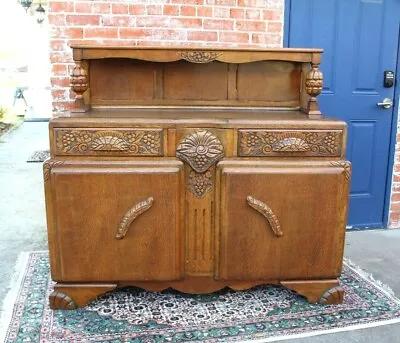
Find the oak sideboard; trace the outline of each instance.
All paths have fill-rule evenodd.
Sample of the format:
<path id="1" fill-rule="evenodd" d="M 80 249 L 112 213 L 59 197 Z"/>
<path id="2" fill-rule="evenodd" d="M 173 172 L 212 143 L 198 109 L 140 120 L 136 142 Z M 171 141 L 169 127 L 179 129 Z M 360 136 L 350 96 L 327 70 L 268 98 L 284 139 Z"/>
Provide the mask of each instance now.
<path id="1" fill-rule="evenodd" d="M 96 46 L 72 46 L 75 65 L 71 72 L 71 87 L 76 97 L 73 110 L 54 116 L 49 126 L 51 156 L 44 164 L 44 175 L 51 274 L 56 284 L 49 301 L 52 309 L 73 309 L 84 306 L 99 295 L 119 287 L 136 286 L 152 291 L 159 291 L 170 287 L 186 293 L 210 293 L 226 287 L 242 291 L 261 284 L 283 285 L 304 296 L 311 302 L 334 304 L 342 302 L 344 292 L 338 280 L 341 273 L 348 202 L 351 165 L 345 159 L 346 123 L 325 117 L 320 111 L 317 98 L 323 88 L 323 76 L 319 69 L 322 49 L 275 49 L 263 50 L 114 47 Z"/>

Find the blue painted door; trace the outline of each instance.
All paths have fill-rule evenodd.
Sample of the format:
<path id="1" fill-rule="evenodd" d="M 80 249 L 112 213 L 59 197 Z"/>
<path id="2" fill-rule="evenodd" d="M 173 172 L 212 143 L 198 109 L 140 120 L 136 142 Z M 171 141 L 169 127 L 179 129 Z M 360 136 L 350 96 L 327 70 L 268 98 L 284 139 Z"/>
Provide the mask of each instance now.
<path id="1" fill-rule="evenodd" d="M 394 107 L 387 109 L 376 105 L 386 97 L 394 101 L 395 87 L 385 88 L 383 82 L 385 70 L 396 71 L 399 36 L 400 10 L 400 0 L 294 0 L 286 2 L 286 47 L 322 47 L 324 52 L 321 69 L 324 73 L 324 90 L 319 98 L 321 109 L 325 115 L 342 119 L 348 123 L 347 157 L 353 165 L 348 225 L 355 227 L 381 227 L 387 224 L 383 222 L 385 203 L 385 195 L 387 182 L 389 162 L 391 127 L 393 123 Z"/>

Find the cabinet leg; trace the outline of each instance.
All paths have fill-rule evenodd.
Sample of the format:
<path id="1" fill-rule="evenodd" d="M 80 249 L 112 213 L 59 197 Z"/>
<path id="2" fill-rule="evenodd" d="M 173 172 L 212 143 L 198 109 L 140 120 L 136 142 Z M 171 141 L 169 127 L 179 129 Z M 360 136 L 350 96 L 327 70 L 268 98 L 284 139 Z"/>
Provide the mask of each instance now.
<path id="1" fill-rule="evenodd" d="M 343 301 L 344 290 L 337 279 L 332 280 L 322 280 L 288 281 L 281 281 L 280 284 L 290 289 L 307 298 L 308 302 L 313 303 L 318 303 L 327 305 L 334 304 L 341 304 Z"/>
<path id="2" fill-rule="evenodd" d="M 55 285 L 54 290 L 49 297 L 50 308 L 56 310 L 71 310 L 86 306 L 90 301 L 96 299 L 100 295 L 113 290 L 117 287 L 117 284 L 61 284 L 59 283 Z"/>

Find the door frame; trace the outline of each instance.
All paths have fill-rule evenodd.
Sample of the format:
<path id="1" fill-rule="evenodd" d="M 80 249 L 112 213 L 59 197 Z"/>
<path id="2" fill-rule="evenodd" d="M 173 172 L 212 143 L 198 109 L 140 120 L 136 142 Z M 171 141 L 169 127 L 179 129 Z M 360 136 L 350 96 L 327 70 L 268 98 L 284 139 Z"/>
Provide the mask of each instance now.
<path id="1" fill-rule="evenodd" d="M 390 134 L 390 140 L 388 166 L 384 200 L 382 224 L 383 228 L 387 229 L 389 224 L 390 216 L 390 209 L 392 188 L 393 174 L 395 162 L 395 157 L 397 137 L 397 126 L 399 117 L 400 105 L 400 33 L 400 24 L 399 27 L 397 49 L 397 60 L 395 74 L 396 76 L 394 90 L 393 109 Z M 284 0 L 284 22 L 283 43 L 283 47 L 289 47 L 290 17 L 292 0 Z M 364 229 L 375 229 L 373 227 Z"/>

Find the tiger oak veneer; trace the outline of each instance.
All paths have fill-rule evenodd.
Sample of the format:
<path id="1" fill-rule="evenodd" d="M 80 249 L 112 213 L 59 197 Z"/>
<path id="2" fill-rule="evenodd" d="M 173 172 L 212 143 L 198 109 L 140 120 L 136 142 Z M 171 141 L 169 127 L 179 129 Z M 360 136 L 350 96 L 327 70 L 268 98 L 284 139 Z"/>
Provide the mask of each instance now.
<path id="1" fill-rule="evenodd" d="M 317 97 L 322 89 L 322 74 L 318 69 L 322 51 L 317 49 L 231 50 L 206 50 L 179 48 L 158 48 L 73 46 L 75 64 L 71 77 L 71 88 L 77 95 L 73 111 L 55 116 L 50 123 L 51 158 L 44 163 L 44 175 L 51 273 L 56 286 L 49 299 L 52 309 L 74 309 L 85 305 L 99 295 L 117 288 L 131 285 L 154 291 L 172 288 L 189 293 L 209 293 L 225 287 L 243 290 L 262 284 L 283 285 L 305 296 L 309 301 L 327 304 L 341 303 L 344 291 L 337 280 L 341 273 L 350 178 L 350 163 L 345 160 L 346 126 L 344 122 L 323 117 L 318 107 Z"/>

